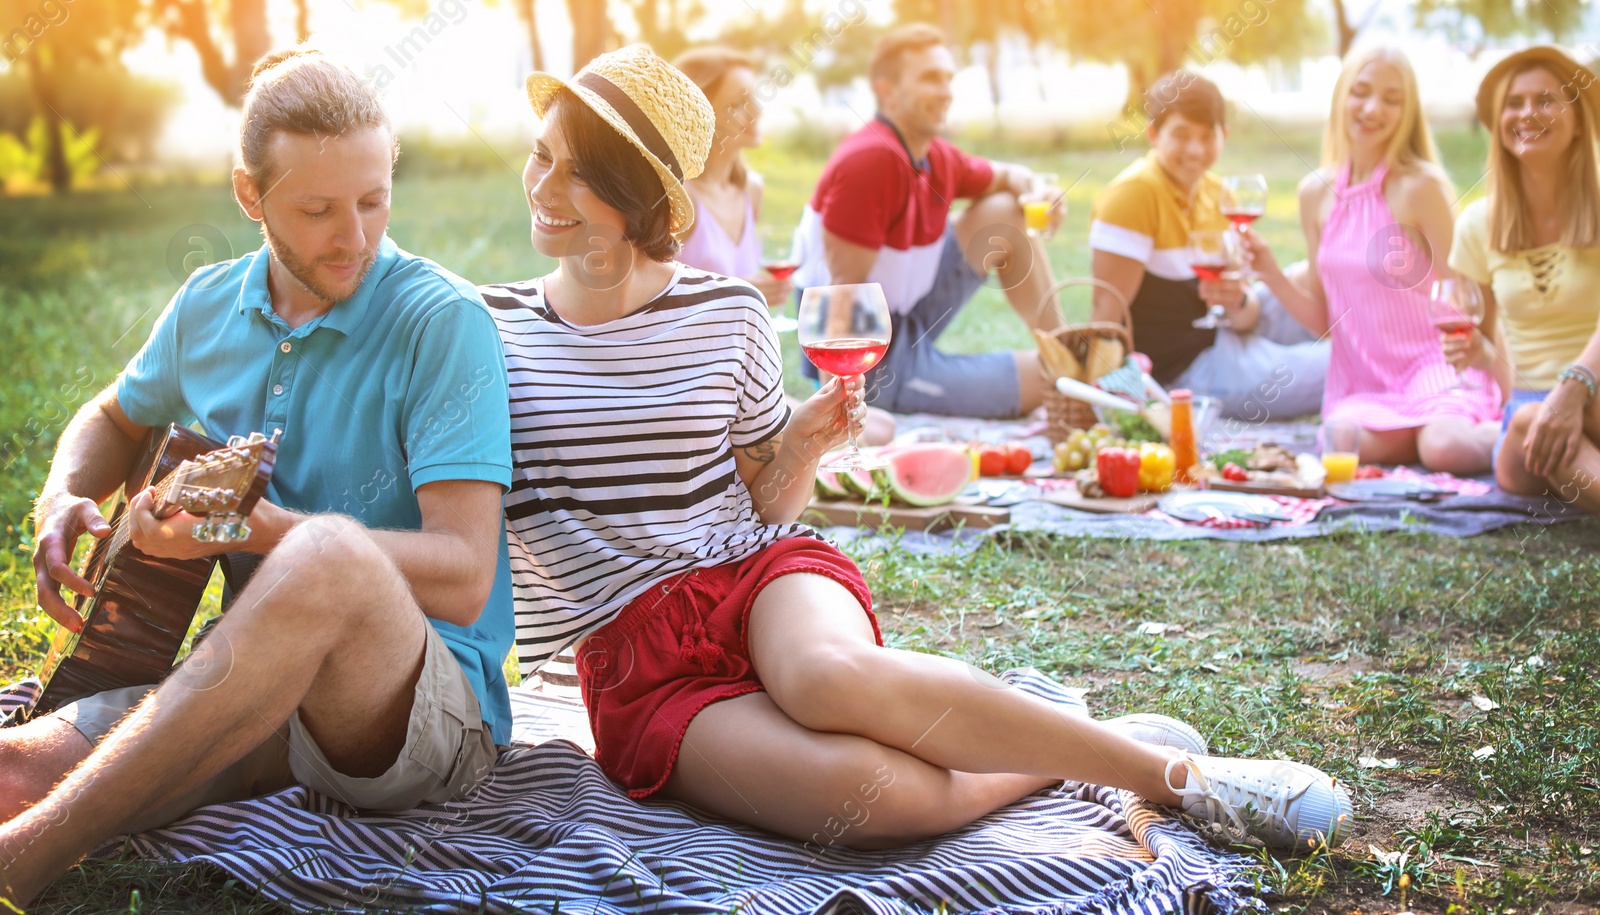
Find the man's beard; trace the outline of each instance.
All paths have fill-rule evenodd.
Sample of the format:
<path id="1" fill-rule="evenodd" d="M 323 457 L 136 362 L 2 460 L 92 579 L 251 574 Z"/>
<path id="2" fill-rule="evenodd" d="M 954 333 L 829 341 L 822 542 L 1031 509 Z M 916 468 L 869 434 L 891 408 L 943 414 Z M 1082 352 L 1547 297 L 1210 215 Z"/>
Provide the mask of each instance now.
<path id="1" fill-rule="evenodd" d="M 377 251 L 377 245 L 361 253 L 360 258 L 362 265 L 349 288 L 343 291 L 317 279 L 316 268 L 323 264 L 340 264 L 350 262 L 329 258 L 307 261 L 285 243 L 281 242 L 271 231 L 264 217 L 261 224 L 263 233 L 272 255 L 285 267 L 298 282 L 319 299 L 330 304 L 336 304 L 353 295 L 359 288 L 375 263 Z"/>

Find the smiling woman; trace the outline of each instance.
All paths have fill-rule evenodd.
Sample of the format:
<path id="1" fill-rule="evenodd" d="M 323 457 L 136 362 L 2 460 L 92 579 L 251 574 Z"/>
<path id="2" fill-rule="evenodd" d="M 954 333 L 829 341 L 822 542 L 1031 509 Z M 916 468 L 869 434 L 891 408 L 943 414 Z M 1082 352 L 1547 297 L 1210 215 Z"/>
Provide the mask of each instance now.
<path id="1" fill-rule="evenodd" d="M 630 239 L 613 247 L 617 271 L 596 284 L 589 241 L 610 229 L 634 238 L 665 211 L 679 232 L 693 224 L 693 209 L 682 183 L 703 171 L 716 116 L 695 83 L 641 45 L 602 55 L 569 82 L 536 73 L 528 82 L 540 136 L 524 176 L 538 251 L 561 258 L 554 274 L 481 290 L 501 329 L 508 369 L 515 472 L 505 509 L 518 607 L 518 653 L 525 676 L 572 645 L 601 768 L 635 798 L 662 795 L 802 841 L 833 817 L 839 799 L 892 780 L 894 792 L 872 793 L 875 814 L 839 836 L 846 846 L 879 849 L 945 833 L 1065 778 L 1124 787 L 1202 817 L 1240 825 L 1275 845 L 1342 840 L 1351 812 L 1348 796 L 1321 771 L 1291 762 L 1206 758 L 1201 736 L 1171 718 L 1101 723 L 1075 716 L 952 659 L 884 647 L 862 572 L 847 556 L 801 523 L 820 458 L 861 421 L 860 379 L 829 381 L 792 411 L 783 401 L 781 354 L 762 297 L 746 282 L 667 261 Z"/>
<path id="2" fill-rule="evenodd" d="M 550 172 L 558 166 L 548 138 L 539 138 L 524 173 L 524 184 L 535 212 L 535 230 L 551 236 L 573 237 L 582 234 L 569 231 L 584 220 L 579 212 L 560 212 L 556 206 L 544 206 L 536 191 L 546 181 L 551 189 L 564 182 L 583 187 L 621 217 L 621 238 L 648 257 L 659 262 L 671 259 L 681 247 L 672 233 L 673 213 L 660 180 L 651 166 L 635 148 L 614 142 L 615 130 L 570 90 L 560 89 L 551 96 L 545 120 L 564 141 L 566 147 L 557 175 Z M 543 252 L 557 257 L 566 252 L 565 242 L 560 250 L 546 250 L 536 242 Z M 569 194 L 565 196 L 576 205 L 584 196 Z"/>
<path id="3" fill-rule="evenodd" d="M 1278 299 L 1305 327 L 1331 335 L 1332 347 L 1322 411 L 1324 420 L 1360 426 L 1362 463 L 1421 463 L 1431 469 L 1466 475 L 1488 470 L 1500 411 L 1502 381 L 1475 371 L 1466 388 L 1458 387 L 1429 311 L 1430 281 L 1444 274 L 1442 259 L 1451 246 L 1454 191 L 1441 166 L 1422 110 L 1416 75 L 1406 55 L 1397 48 L 1375 46 L 1353 52 L 1346 60 L 1332 98 L 1321 167 L 1300 183 L 1300 216 L 1309 254 L 1306 273 L 1298 283 L 1288 279 L 1260 234 L 1248 233 L 1256 268 Z"/>
<path id="4" fill-rule="evenodd" d="M 1600 363 L 1600 308 L 1593 291 L 1600 282 L 1600 88 L 1594 73 L 1555 47 L 1534 47 L 1506 57 L 1485 76 L 1478 95 L 1478 117 L 1491 134 L 1486 198 L 1471 204 L 1457 222 L 1451 266 L 1480 285 L 1485 304 L 1484 325 L 1503 324 L 1507 345 L 1489 349 L 1475 333 L 1451 350 L 1457 364 L 1490 367 L 1515 381 L 1502 423 L 1503 437 L 1495 449 L 1496 481 L 1507 491 L 1528 494 L 1557 491 L 1563 501 L 1600 513 L 1600 445 L 1600 402 L 1595 395 Z"/>

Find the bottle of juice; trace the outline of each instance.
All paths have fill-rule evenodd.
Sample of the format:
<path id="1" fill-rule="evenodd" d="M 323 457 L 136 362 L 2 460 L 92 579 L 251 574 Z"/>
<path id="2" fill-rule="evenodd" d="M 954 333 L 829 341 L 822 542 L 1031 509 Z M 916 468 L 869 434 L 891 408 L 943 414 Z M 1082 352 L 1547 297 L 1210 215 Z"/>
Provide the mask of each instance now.
<path id="1" fill-rule="evenodd" d="M 1170 444 L 1174 452 L 1175 462 L 1174 481 L 1187 484 L 1195 483 L 1192 471 L 1198 461 L 1198 453 L 1193 429 L 1192 392 L 1186 388 L 1169 391 L 1171 399 L 1171 429 Z"/>

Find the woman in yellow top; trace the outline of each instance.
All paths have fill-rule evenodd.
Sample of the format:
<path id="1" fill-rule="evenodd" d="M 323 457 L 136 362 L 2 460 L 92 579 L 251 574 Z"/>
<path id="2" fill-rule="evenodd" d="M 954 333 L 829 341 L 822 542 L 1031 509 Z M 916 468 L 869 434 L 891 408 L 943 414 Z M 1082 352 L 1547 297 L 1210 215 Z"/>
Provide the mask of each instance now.
<path id="1" fill-rule="evenodd" d="M 1490 132 L 1486 197 L 1469 206 L 1457 220 L 1449 266 L 1484 286 L 1486 307 L 1483 326 L 1491 335 L 1503 326 L 1504 346 L 1486 347 L 1481 333 L 1461 341 L 1445 337 L 1445 354 L 1457 367 L 1476 366 L 1510 379 L 1513 392 L 1505 410 L 1504 431 L 1494 459 L 1497 482 L 1506 491 L 1531 496 L 1549 492 L 1592 513 L 1600 511 L 1600 447 L 1600 409 L 1595 406 L 1596 377 L 1600 372 L 1600 185 L 1600 84 L 1593 73 L 1554 47 L 1534 47 L 1510 56 L 1490 70 L 1477 93 L 1478 116 Z"/>

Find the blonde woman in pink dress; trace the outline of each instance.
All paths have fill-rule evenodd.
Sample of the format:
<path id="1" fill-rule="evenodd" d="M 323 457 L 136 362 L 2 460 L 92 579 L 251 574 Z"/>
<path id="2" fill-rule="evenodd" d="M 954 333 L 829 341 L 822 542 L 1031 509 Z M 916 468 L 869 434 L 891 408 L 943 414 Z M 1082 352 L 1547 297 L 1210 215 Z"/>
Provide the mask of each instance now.
<path id="1" fill-rule="evenodd" d="M 1323 420 L 1348 422 L 1361 426 L 1361 457 L 1364 463 L 1411 464 L 1468 476 L 1490 470 L 1502 397 L 1497 381 L 1477 369 L 1465 373 L 1465 388 L 1455 388 L 1456 372 L 1446 361 L 1427 307 L 1432 281 L 1442 271 L 1451 245 L 1454 191 L 1441 167 L 1421 110 L 1414 71 L 1401 51 L 1377 46 L 1350 54 L 1336 85 L 1319 168 L 1299 185 L 1300 214 L 1308 252 L 1308 270 L 1296 282 L 1287 278 L 1262 235 L 1246 232 L 1254 267 L 1285 308 L 1311 331 L 1332 336 L 1332 353 L 1323 402 Z"/>

